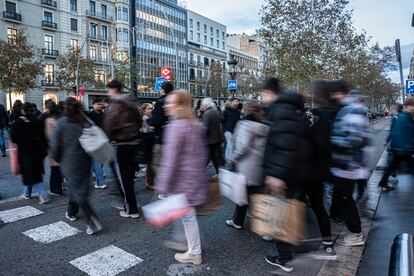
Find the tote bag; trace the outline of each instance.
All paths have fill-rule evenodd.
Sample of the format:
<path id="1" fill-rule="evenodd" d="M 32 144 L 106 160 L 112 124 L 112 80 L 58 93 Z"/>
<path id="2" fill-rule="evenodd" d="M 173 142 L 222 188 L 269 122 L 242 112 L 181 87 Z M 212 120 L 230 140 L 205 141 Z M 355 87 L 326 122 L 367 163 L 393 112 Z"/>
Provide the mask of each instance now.
<path id="1" fill-rule="evenodd" d="M 242 174 L 234 172 L 225 169 L 219 168 L 219 179 L 220 191 L 221 195 L 227 198 L 233 202 L 237 205 L 242 206 L 248 204 L 247 187 L 247 182 L 246 177 Z"/>

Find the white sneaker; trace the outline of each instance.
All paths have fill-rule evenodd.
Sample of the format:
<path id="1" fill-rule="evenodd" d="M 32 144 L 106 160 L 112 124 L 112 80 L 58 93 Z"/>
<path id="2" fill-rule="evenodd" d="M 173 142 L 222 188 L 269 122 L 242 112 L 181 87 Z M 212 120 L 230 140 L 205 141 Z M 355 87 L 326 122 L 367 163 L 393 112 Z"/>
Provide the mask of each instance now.
<path id="1" fill-rule="evenodd" d="M 107 187 L 107 185 L 103 184 L 105 185 L 97 185 L 97 183 L 94 187 L 97 189 L 106 189 Z"/>
<path id="2" fill-rule="evenodd" d="M 226 220 L 226 224 L 231 227 L 236 228 L 234 229 L 241 230 L 242 228 L 242 226 L 236 225 L 233 220 Z"/>
<path id="3" fill-rule="evenodd" d="M 39 199 L 39 204 L 46 204 L 50 202 L 51 200 L 49 197 L 45 198 L 39 197 L 40 201 Z"/>
<path id="4" fill-rule="evenodd" d="M 140 218 L 140 214 L 139 213 L 131 214 L 126 213 L 128 212 L 122 211 L 120 212 L 120 216 L 126 218 L 130 218 L 135 219 Z"/>
<path id="5" fill-rule="evenodd" d="M 261 239 L 267 242 L 269 242 L 273 241 L 273 238 L 271 236 L 267 235 L 264 235 L 260 238 L 263 238 Z"/>
<path id="6" fill-rule="evenodd" d="M 359 246 L 364 245 L 366 241 L 361 231 L 359 234 L 349 233 L 343 236 L 342 239 L 338 239 L 337 242 L 339 245 L 348 246 Z"/>
<path id="7" fill-rule="evenodd" d="M 77 220 L 79 218 L 76 216 L 69 216 L 68 212 L 66 212 L 65 216 L 68 220 L 72 222 Z"/>
<path id="8" fill-rule="evenodd" d="M 188 252 L 190 251 L 188 251 L 184 253 L 178 253 L 174 255 L 175 260 L 181 263 L 188 263 L 196 265 L 200 265 L 203 262 L 201 254 L 193 254 Z"/>

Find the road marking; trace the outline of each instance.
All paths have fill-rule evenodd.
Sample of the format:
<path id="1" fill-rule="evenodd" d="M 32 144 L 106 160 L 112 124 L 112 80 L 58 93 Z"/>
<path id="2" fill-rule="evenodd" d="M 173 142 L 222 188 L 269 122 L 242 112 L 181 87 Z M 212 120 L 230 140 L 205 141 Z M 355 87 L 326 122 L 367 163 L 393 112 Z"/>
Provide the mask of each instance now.
<path id="1" fill-rule="evenodd" d="M 200 265 L 182 264 L 173 264 L 168 267 L 167 274 L 166 272 L 167 276 L 175 276 L 186 275 L 199 274 L 208 273 L 208 272 L 211 268 L 208 266 L 204 264 Z"/>
<path id="2" fill-rule="evenodd" d="M 84 256 L 77 258 L 69 263 L 91 276 L 111 276 L 116 275 L 142 262 L 142 259 L 131 254 L 111 244 L 110 246 L 100 249 Z"/>
<path id="3" fill-rule="evenodd" d="M 0 218 L 4 223 L 8 223 L 16 221 L 35 216 L 39 215 L 44 213 L 44 212 L 30 206 L 23 206 L 25 207 L 21 207 L 0 212 Z"/>
<path id="4" fill-rule="evenodd" d="M 23 234 L 29 237 L 38 242 L 46 244 L 63 239 L 67 237 L 75 235 L 81 232 L 81 231 L 73 227 L 62 221 L 43 226 L 23 232 Z"/>

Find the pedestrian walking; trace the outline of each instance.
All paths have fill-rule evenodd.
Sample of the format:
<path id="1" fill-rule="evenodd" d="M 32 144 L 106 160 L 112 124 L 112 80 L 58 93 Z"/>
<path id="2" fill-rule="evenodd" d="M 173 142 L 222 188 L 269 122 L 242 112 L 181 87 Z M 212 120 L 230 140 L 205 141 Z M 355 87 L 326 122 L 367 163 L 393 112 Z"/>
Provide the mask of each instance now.
<path id="1" fill-rule="evenodd" d="M 305 181 L 308 177 L 309 171 L 309 141 L 307 137 L 308 128 L 305 119 L 303 98 L 298 93 L 292 93 L 282 92 L 280 81 L 275 78 L 270 78 L 265 81 L 261 91 L 262 100 L 267 107 L 267 118 L 270 124 L 263 163 L 265 185 L 271 190 L 273 194 L 280 194 L 289 199 L 302 200 Z M 279 255 L 270 255 L 266 257 L 266 262 L 287 272 L 293 271 L 293 267 L 291 261 L 293 259 L 292 252 L 294 246 L 290 244 L 280 241 L 276 241 L 276 247 Z"/>
<path id="2" fill-rule="evenodd" d="M 152 104 L 148 103 L 142 104 L 143 122 L 141 129 L 141 134 L 143 146 L 141 147 L 143 148 L 146 161 L 148 162 L 145 171 L 146 187 L 149 191 L 154 189 L 154 180 L 155 174 L 151 164 L 152 155 L 152 151 L 154 144 L 155 135 L 154 134 L 154 128 L 148 124 L 148 120 L 151 118 L 152 114 L 154 108 Z"/>
<path id="3" fill-rule="evenodd" d="M 53 133 L 56 127 L 58 119 L 62 116 L 63 110 L 60 110 L 55 102 L 49 100 L 46 105 L 46 112 L 48 116 L 45 121 L 45 134 L 48 142 L 49 148 L 51 141 L 52 137 L 52 133 Z M 50 151 L 48 157 L 51 169 L 49 183 L 50 187 L 50 193 L 56 195 L 63 195 L 63 178 L 61 174 L 60 169 L 59 163 L 54 160 Z"/>
<path id="4" fill-rule="evenodd" d="M 8 126 L 8 117 L 6 109 L 3 105 L 0 104 L 0 149 L 2 156 L 3 157 L 7 157 L 6 152 L 6 146 L 5 131 L 7 130 Z"/>
<path id="5" fill-rule="evenodd" d="M 47 154 L 47 149 L 46 144 L 40 123 L 35 117 L 35 109 L 31 103 L 27 102 L 22 107 L 21 115 L 15 120 L 11 128 L 11 138 L 13 143 L 17 145 L 18 159 L 22 176 L 23 186 L 23 190 L 22 197 L 29 199 L 31 198 L 33 188 L 39 193 L 39 203 L 44 204 L 50 201 L 50 199 L 46 187 L 43 182 L 43 175 L 44 171 L 43 162 Z"/>
<path id="6" fill-rule="evenodd" d="M 231 166 L 235 166 L 235 171 L 246 176 L 247 188 L 248 195 L 259 193 L 263 193 L 264 188 L 263 177 L 263 171 L 262 166 L 266 142 L 267 133 L 269 128 L 264 124 L 265 118 L 264 110 L 259 102 L 251 101 L 244 105 L 244 119 L 238 122 L 235 128 L 234 137 L 234 147 L 230 161 Z M 237 229 L 242 229 L 247 212 L 248 205 L 236 206 L 236 208 L 232 219 L 226 221 L 226 224 Z"/>
<path id="7" fill-rule="evenodd" d="M 108 85 L 111 102 L 105 117 L 104 124 L 104 128 L 107 135 L 114 145 L 116 150 L 116 168 L 118 179 L 124 198 L 124 210 L 120 212 L 120 216 L 127 218 L 131 218 L 135 219 L 140 217 L 138 210 L 135 194 L 134 181 L 135 170 L 140 164 L 136 164 L 135 157 L 138 151 L 138 147 L 140 142 L 140 129 L 142 125 L 142 119 L 137 107 L 136 99 L 129 95 L 123 95 L 122 90 L 123 86 L 121 81 L 116 80 L 112 80 Z"/>
<path id="8" fill-rule="evenodd" d="M 165 129 L 161 162 L 161 166 L 155 182 L 155 189 L 164 195 L 185 194 L 191 206 L 191 210 L 182 220 L 187 245 L 185 253 L 177 253 L 174 258 L 181 263 L 190 263 L 198 265 L 202 263 L 201 246 L 199 228 L 196 216 L 195 207 L 203 204 L 207 202 L 208 194 L 208 184 L 205 166 L 207 159 L 207 151 L 204 139 L 205 132 L 203 125 L 192 118 L 191 97 L 187 91 L 182 90 L 171 93 L 167 98 L 164 107 L 167 114 L 170 120 Z"/>
<path id="9" fill-rule="evenodd" d="M 93 110 L 88 114 L 90 119 L 95 123 L 98 127 L 103 128 L 104 119 L 104 115 L 105 115 L 103 111 L 104 107 L 104 103 L 102 99 L 100 98 L 95 98 L 93 101 Z M 95 160 L 92 159 L 92 169 L 95 175 L 96 181 L 95 188 L 98 189 L 105 189 L 107 188 L 105 176 L 104 171 L 104 165 L 99 163 Z"/>
<path id="10" fill-rule="evenodd" d="M 334 186 L 332 199 L 331 214 L 344 220 L 347 227 L 350 232 L 341 238 L 336 243 L 347 246 L 357 246 L 365 244 L 365 239 L 362 232 L 361 226 L 361 222 L 357 206 L 353 196 L 354 186 L 358 180 L 367 178 L 368 172 L 364 162 L 364 150 L 368 142 L 369 122 L 364 109 L 361 105 L 355 103 L 355 99 L 349 96 L 348 86 L 345 81 L 335 81 L 331 94 L 331 100 L 335 101 L 341 107 L 336 116 L 332 129 L 331 135 L 332 153 L 332 165 L 330 170 L 333 175 L 332 182 Z"/>
<path id="11" fill-rule="evenodd" d="M 10 111 L 9 120 L 9 126 L 11 127 L 16 120 L 22 115 L 23 104 L 22 101 L 18 100 L 16 100 L 13 104 L 13 105 Z"/>
<path id="12" fill-rule="evenodd" d="M 69 194 L 69 201 L 67 209 L 66 216 L 70 221 L 74 221 L 78 219 L 79 208 L 83 211 L 87 227 L 86 233 L 90 235 L 100 232 L 103 228 L 89 202 L 91 170 L 91 158 L 84 150 L 80 144 L 79 139 L 83 133 L 83 129 L 90 126 L 84 111 L 82 104 L 73 97 L 69 97 L 65 102 L 65 109 L 64 116 L 58 120 L 56 127 L 52 135 L 52 139 L 50 145 L 50 150 L 54 159 L 60 164 L 61 172 L 65 179 Z"/>
<path id="13" fill-rule="evenodd" d="M 217 173 L 219 168 L 225 164 L 222 150 L 223 136 L 222 127 L 221 123 L 222 119 L 220 111 L 217 108 L 214 102 L 211 98 L 206 98 L 202 100 L 200 109 L 202 110 L 202 121 L 207 129 L 206 138 L 206 142 L 208 146 L 209 152 L 209 160 L 211 160 Z"/>
<path id="14" fill-rule="evenodd" d="M 240 109 L 239 111 L 238 106 L 239 103 L 237 99 L 233 99 L 231 102 L 227 103 L 225 108 L 223 112 L 223 124 L 224 134 L 226 141 L 225 156 L 225 160 L 228 161 L 230 160 L 233 152 L 234 139 L 233 138 L 233 133 L 237 123 L 240 119 L 241 115 Z"/>

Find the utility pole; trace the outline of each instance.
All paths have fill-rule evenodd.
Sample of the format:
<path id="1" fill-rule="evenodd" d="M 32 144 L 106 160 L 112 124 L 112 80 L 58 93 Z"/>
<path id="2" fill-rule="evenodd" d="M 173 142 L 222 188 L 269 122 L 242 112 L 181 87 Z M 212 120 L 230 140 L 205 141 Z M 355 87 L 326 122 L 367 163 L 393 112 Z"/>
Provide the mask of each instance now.
<path id="1" fill-rule="evenodd" d="M 398 38 L 395 42 L 395 46 L 396 56 L 398 63 L 399 63 L 400 77 L 402 88 L 402 99 L 404 103 L 405 101 L 405 90 L 403 74 L 402 64 L 401 51 L 400 45 L 400 41 Z"/>

